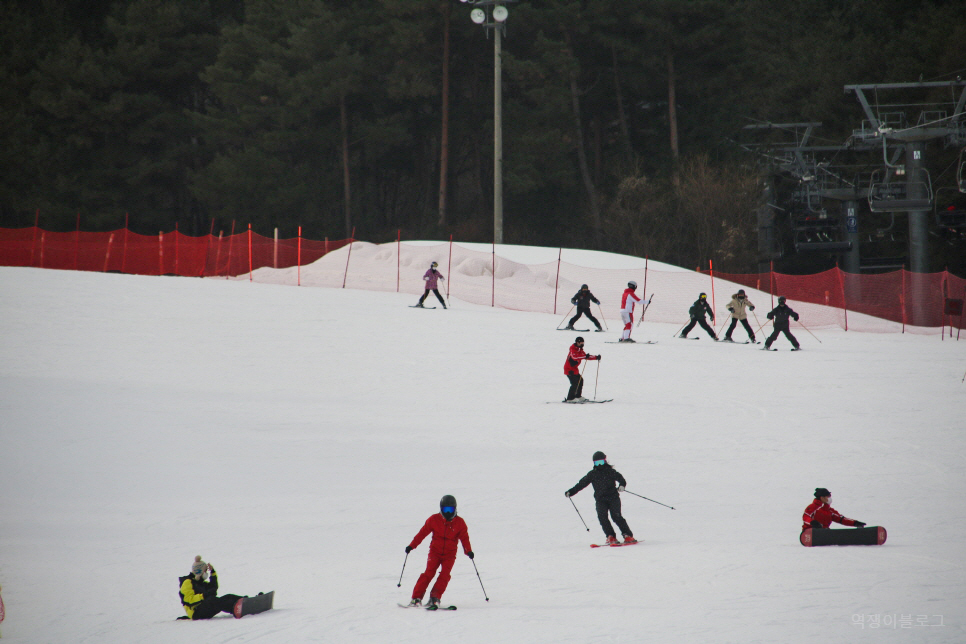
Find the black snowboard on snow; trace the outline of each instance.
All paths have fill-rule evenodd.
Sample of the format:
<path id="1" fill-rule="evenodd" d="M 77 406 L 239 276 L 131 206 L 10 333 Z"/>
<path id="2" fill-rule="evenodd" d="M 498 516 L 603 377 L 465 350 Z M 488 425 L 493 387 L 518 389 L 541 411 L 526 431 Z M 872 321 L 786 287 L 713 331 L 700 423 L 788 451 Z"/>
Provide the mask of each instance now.
<path id="1" fill-rule="evenodd" d="M 267 593 L 261 593 L 252 597 L 243 597 L 236 602 L 233 613 L 235 618 L 240 618 L 246 615 L 257 614 L 269 610 L 273 608 L 274 591 Z"/>
<path id="2" fill-rule="evenodd" d="M 800 543 L 806 547 L 836 545 L 881 545 L 885 543 L 887 538 L 887 532 L 884 527 L 874 526 L 862 528 L 840 529 L 808 528 L 800 533 Z"/>

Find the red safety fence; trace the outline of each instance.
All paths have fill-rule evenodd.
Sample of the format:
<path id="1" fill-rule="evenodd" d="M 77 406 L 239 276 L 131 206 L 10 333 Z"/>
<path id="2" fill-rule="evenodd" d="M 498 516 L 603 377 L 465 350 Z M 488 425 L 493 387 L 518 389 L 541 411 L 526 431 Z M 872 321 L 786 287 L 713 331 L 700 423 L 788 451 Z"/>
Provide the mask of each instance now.
<path id="1" fill-rule="evenodd" d="M 966 280 L 946 272 L 919 274 L 903 270 L 875 275 L 851 274 L 835 269 L 812 275 L 758 274 L 711 274 L 669 267 L 624 269 L 590 268 L 562 261 L 560 251 L 555 262 L 524 264 L 497 256 L 495 248 L 487 252 L 446 244 L 435 245 L 394 243 L 378 245 L 362 242 L 267 238 L 249 230 L 227 236 L 189 237 L 176 231 L 147 237 L 123 229 L 102 233 L 80 232 L 56 233 L 35 228 L 0 229 L 0 265 L 139 274 L 246 279 L 266 283 L 349 288 L 422 294 L 422 276 L 431 261 L 437 261 L 449 280 L 443 283 L 445 294 L 475 304 L 562 315 L 561 326 L 571 312 L 570 297 L 585 282 L 602 302 L 599 310 L 603 323 L 619 322 L 620 295 L 629 279 L 636 280 L 645 299 L 655 296 L 646 316 L 648 321 L 687 324 L 689 307 L 701 290 L 710 295 L 722 326 L 727 317 L 726 304 L 739 285 L 752 290 L 748 295 L 757 308 L 752 317 L 759 328 L 768 323 L 764 314 L 774 306 L 776 297 L 783 294 L 809 327 L 881 332 L 945 333 L 945 327 L 963 329 Z"/>
<path id="2" fill-rule="evenodd" d="M 774 272 L 761 274 L 726 274 L 715 272 L 715 277 L 763 291 L 776 297 L 782 295 L 791 301 L 819 304 L 824 307 L 818 317 L 812 317 L 812 323 L 818 326 L 838 325 L 845 329 L 860 329 L 860 325 L 849 323 L 849 314 L 859 313 L 899 324 L 904 332 L 909 327 L 944 327 L 964 328 L 963 303 L 966 298 L 966 280 L 948 272 L 920 274 L 902 270 L 880 274 L 851 274 L 837 268 L 810 275 L 786 275 Z M 885 327 L 871 328 L 861 325 L 861 330 L 889 330 Z"/>
<path id="3" fill-rule="evenodd" d="M 275 240 L 250 231 L 227 236 L 191 237 L 176 231 L 155 236 L 145 236 L 122 229 L 109 232 L 53 232 L 31 227 L 20 229 L 0 229 L 0 265 L 151 275 L 171 275 L 196 277 L 237 276 L 265 267 L 282 268 L 311 264 L 326 254 L 348 244 L 349 240 L 317 241 L 301 238 Z"/>

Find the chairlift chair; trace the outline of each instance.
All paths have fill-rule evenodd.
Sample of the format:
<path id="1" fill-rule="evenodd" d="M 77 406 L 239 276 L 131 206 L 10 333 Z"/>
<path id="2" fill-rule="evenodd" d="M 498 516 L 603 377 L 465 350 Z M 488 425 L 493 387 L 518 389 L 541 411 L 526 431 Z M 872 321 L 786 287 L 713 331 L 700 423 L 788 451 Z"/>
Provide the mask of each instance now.
<path id="1" fill-rule="evenodd" d="M 927 210 L 931 209 L 933 202 L 933 192 L 930 175 L 924 167 L 919 170 L 926 180 L 909 182 L 905 179 L 901 180 L 891 179 L 880 170 L 873 171 L 871 179 L 868 196 L 869 207 L 872 212 L 903 212 Z M 912 186 L 914 196 L 909 195 Z"/>

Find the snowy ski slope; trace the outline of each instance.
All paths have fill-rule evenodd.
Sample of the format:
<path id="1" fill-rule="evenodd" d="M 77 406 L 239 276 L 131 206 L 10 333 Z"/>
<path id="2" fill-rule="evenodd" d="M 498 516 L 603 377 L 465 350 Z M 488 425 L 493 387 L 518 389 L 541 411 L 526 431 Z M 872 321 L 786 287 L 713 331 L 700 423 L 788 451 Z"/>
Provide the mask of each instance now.
<path id="1" fill-rule="evenodd" d="M 615 399 L 606 405 L 545 404 L 566 394 L 563 361 L 574 334 L 554 331 L 559 317 L 454 303 L 451 310 L 411 310 L 412 295 L 225 281 L 0 268 L 0 582 L 6 607 L 4 643 L 328 642 L 348 643 L 821 642 L 965 642 L 966 638 L 966 384 L 966 344 L 930 336 L 820 331 L 820 343 L 799 328 L 800 354 L 779 338 L 775 354 L 744 346 L 672 340 L 676 325 L 643 323 L 633 337 L 660 341 L 646 347 L 605 344 L 619 333 L 587 334 L 587 350 L 604 358 L 588 366 L 585 395 Z M 409 556 L 401 588 L 397 587 L 406 545 L 446 493 L 455 495 L 470 534 L 488 603 L 469 559 L 459 556 L 444 602 L 460 608 L 451 614 L 400 610 L 425 562 L 428 541 Z M 678 509 L 672 510 L 625 495 L 624 513 L 642 546 L 591 550 L 602 538 L 589 489 L 573 498 L 591 532 L 586 532 L 564 492 L 590 469 L 592 452 L 603 449 L 634 491 Z M 181 622 L 176 582 L 198 553 L 219 570 L 223 594 L 276 590 L 275 611 L 238 620 L 223 616 L 206 623 Z M 829 488 L 838 511 L 890 531 L 883 547 L 803 548 L 797 543 L 801 514 L 817 485 Z"/>

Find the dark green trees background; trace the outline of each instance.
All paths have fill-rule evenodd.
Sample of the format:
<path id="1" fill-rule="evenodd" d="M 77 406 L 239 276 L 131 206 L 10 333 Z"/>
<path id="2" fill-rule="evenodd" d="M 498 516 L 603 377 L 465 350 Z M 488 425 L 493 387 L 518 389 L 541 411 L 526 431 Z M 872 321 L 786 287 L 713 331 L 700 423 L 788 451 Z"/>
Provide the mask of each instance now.
<path id="1" fill-rule="evenodd" d="M 118 229 L 129 212 L 131 230 L 147 234 L 175 229 L 193 235 L 251 225 L 259 233 L 324 237 L 389 241 L 400 228 L 404 238 L 492 239 L 493 40 L 469 20 L 469 6 L 454 0 L 3 0 L 0 20 L 0 227 L 31 226 L 38 209 L 43 228 L 70 231 L 80 216 L 84 230 Z M 635 253 L 691 267 L 713 258 L 723 270 L 754 271 L 757 247 L 754 209 L 760 194 L 756 160 L 734 143 L 743 125 L 767 121 L 822 121 L 825 140 L 840 145 L 863 118 L 856 100 L 842 91 L 845 84 L 952 79 L 966 70 L 966 5 L 959 0 L 786 0 L 524 0 L 511 4 L 503 56 L 504 122 L 505 242 L 580 247 Z"/>

